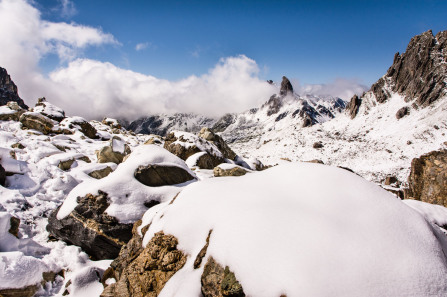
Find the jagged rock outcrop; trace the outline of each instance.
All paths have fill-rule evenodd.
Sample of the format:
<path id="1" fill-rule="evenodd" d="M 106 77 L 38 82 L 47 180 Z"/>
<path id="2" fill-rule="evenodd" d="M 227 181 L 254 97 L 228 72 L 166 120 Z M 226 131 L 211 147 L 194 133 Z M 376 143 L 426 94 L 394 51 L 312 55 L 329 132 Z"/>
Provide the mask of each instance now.
<path id="1" fill-rule="evenodd" d="M 270 97 L 270 98 L 262 107 L 262 108 L 267 107 L 267 116 L 270 116 L 279 112 L 279 111 L 282 106 L 282 98 L 275 94 Z"/>
<path id="2" fill-rule="evenodd" d="M 49 118 L 37 112 L 26 112 L 21 115 L 19 119 L 23 126 L 29 129 L 33 129 L 41 132 L 46 135 L 50 133 L 56 131 L 53 131 L 53 127 L 55 126 L 55 122 Z"/>
<path id="3" fill-rule="evenodd" d="M 151 164 L 143 166 L 139 166 L 135 171 L 134 175 L 137 180 L 143 184 L 147 186 L 154 187 L 179 184 L 195 179 L 195 178 L 182 168 L 175 166 L 162 166 Z"/>
<path id="4" fill-rule="evenodd" d="M 439 151 L 434 151 L 423 155 L 418 158 L 413 159 L 411 165 L 411 171 L 408 180 L 409 187 L 405 192 L 405 198 L 418 200 L 447 207 L 447 150 L 443 150 Z"/>
<path id="5" fill-rule="evenodd" d="M 0 67 L 0 106 L 2 105 L 6 105 L 8 102 L 13 101 L 17 103 L 20 107 L 26 110 L 28 109 L 28 106 L 24 103 L 23 99 L 20 98 L 18 94 L 18 89 L 14 82 L 12 81 L 10 76 L 4 68 Z"/>
<path id="6" fill-rule="evenodd" d="M 400 119 L 405 116 L 410 114 L 410 108 L 407 106 L 401 108 L 397 111 L 396 116 L 397 117 L 395 118 Z"/>
<path id="7" fill-rule="evenodd" d="M 178 241 L 173 235 L 166 235 L 162 232 L 157 232 L 144 249 L 141 245 L 142 240 L 135 227 L 134 230 L 134 237 L 127 246 L 122 249 L 118 258 L 112 262 L 110 271 L 106 271 L 105 275 L 114 277 L 117 282 L 107 287 L 101 295 L 102 297 L 111 296 L 146 296 L 153 297 L 157 296 L 171 277 L 186 264 L 186 255 L 177 249 Z M 142 222 L 137 222 L 134 226 L 138 226 Z"/>
<path id="8" fill-rule="evenodd" d="M 234 123 L 236 116 L 237 115 L 228 113 L 223 116 L 212 126 L 212 130 L 217 133 L 224 131 L 227 127 Z"/>
<path id="9" fill-rule="evenodd" d="M 48 102 L 47 101 L 45 97 L 43 97 L 38 99 L 38 101 L 33 109 L 34 112 L 38 112 L 49 118 L 58 122 L 61 122 L 65 117 L 65 112 L 60 108 Z"/>
<path id="10" fill-rule="evenodd" d="M 18 105 L 17 102 L 11 101 L 9 101 L 6 105 L 1 107 L 0 110 L 0 121 L 19 121 L 20 116 L 26 111 Z"/>
<path id="11" fill-rule="evenodd" d="M 80 247 L 94 259 L 113 259 L 117 257 L 122 246 L 126 244 L 132 237 L 132 224 L 125 224 L 119 223 L 117 219 L 106 214 L 105 211 L 109 205 L 107 193 L 101 192 L 97 195 L 88 194 L 84 197 L 77 197 L 78 206 L 66 217 L 60 220 L 56 218 L 60 207 L 51 213 L 48 220 L 47 230 L 54 236 L 68 243 L 76 245 Z"/>
<path id="12" fill-rule="evenodd" d="M 95 170 L 87 174 L 90 176 L 96 179 L 101 179 L 107 176 L 114 171 L 113 170 L 111 167 L 108 166 L 102 169 Z"/>
<path id="13" fill-rule="evenodd" d="M 71 129 L 78 130 L 82 133 L 87 137 L 92 139 L 96 139 L 98 138 L 97 131 L 88 121 L 81 117 L 71 117 L 69 118 L 65 118 L 65 119 L 61 121 L 60 126 L 66 128 Z"/>
<path id="14" fill-rule="evenodd" d="M 280 90 L 280 94 L 281 96 L 285 96 L 289 94 L 293 94 L 293 88 L 291 83 L 287 77 L 283 76 L 282 79 Z"/>
<path id="15" fill-rule="evenodd" d="M 355 117 L 357 114 L 362 101 L 363 100 L 359 98 L 358 95 L 354 95 L 349 102 L 346 107 L 347 113 L 350 115 L 351 119 L 355 118 Z"/>
<path id="16" fill-rule="evenodd" d="M 242 285 L 238 281 L 233 273 L 227 265 L 224 269 L 218 262 L 217 264 L 213 257 L 209 257 L 201 277 L 201 281 L 202 285 L 201 290 L 204 297 L 241 297 L 245 296 Z"/>
<path id="17" fill-rule="evenodd" d="M 206 127 L 202 128 L 198 135 L 198 137 L 202 138 L 216 145 L 222 154 L 224 158 L 228 159 L 233 160 L 236 158 L 236 154 L 227 144 L 223 139 L 222 137 L 214 133 L 213 130 Z"/>
<path id="18" fill-rule="evenodd" d="M 127 155 L 131 153 L 131 150 L 127 143 L 118 136 L 114 136 L 109 140 L 109 145 L 102 148 L 96 152 L 97 160 L 98 163 L 105 163 L 112 162 L 118 164 L 122 162 Z"/>

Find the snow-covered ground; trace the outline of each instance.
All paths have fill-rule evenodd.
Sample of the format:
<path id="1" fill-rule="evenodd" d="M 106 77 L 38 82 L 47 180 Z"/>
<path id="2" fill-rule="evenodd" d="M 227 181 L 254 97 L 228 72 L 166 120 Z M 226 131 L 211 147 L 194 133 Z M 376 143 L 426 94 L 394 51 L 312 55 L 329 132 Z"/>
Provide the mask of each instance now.
<path id="1" fill-rule="evenodd" d="M 263 127 L 262 131 L 254 131 L 237 125 L 228 127 L 222 134 L 225 140 L 234 131 L 241 135 L 239 139 L 230 144 L 234 151 L 240 155 L 256 157 L 265 164 L 270 165 L 291 161 L 299 161 L 322 160 L 325 164 L 346 167 L 351 169 L 365 178 L 375 182 L 382 182 L 387 175 L 394 175 L 402 182 L 406 181 L 409 174 L 412 159 L 425 153 L 447 147 L 447 100 L 442 98 L 429 107 L 416 109 L 411 107 L 412 102 L 405 102 L 403 98 L 396 93 L 386 103 L 378 104 L 369 92 L 369 97 L 363 101 L 358 114 L 352 121 L 347 114 L 340 114 L 334 119 L 310 127 L 302 128 L 294 123 L 290 114 L 278 123 L 273 121 L 264 113 L 257 113 L 257 117 L 250 122 L 258 122 L 257 127 Z M 398 120 L 395 113 L 403 106 L 410 106 L 410 114 Z M 323 148 L 312 148 L 315 142 L 322 142 Z"/>

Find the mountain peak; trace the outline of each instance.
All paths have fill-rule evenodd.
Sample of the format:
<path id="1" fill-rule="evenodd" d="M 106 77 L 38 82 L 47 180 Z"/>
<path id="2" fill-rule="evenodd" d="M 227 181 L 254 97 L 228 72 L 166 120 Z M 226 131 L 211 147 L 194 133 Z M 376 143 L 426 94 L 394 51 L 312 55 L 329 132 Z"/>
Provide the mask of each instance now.
<path id="1" fill-rule="evenodd" d="M 19 106 L 25 109 L 28 109 L 28 107 L 24 102 L 19 96 L 18 93 L 18 89 L 14 82 L 11 79 L 11 78 L 6 69 L 0 67 L 0 106 L 2 105 L 6 105 L 9 101 L 13 101 L 18 103 Z"/>
<path id="2" fill-rule="evenodd" d="M 292 85 L 287 77 L 283 76 L 282 79 L 280 90 L 280 94 L 281 96 L 285 96 L 289 94 L 293 94 L 293 89 Z"/>

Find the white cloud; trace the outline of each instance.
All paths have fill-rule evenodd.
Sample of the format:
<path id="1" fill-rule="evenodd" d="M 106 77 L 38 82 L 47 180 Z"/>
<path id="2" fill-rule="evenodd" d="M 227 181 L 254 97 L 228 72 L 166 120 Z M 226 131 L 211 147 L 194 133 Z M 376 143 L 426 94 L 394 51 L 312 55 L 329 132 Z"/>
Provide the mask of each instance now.
<path id="1" fill-rule="evenodd" d="M 368 87 L 364 85 L 357 79 L 337 78 L 332 82 L 324 84 L 310 84 L 300 85 L 299 81 L 295 79 L 291 79 L 292 84 L 295 92 L 302 95 L 306 94 L 310 94 L 322 96 L 330 96 L 337 97 L 341 98 L 345 100 L 349 100 L 355 94 L 361 94 L 369 89 Z"/>
<path id="2" fill-rule="evenodd" d="M 119 68 L 112 64 L 86 59 L 78 59 L 72 62 L 65 68 L 54 71 L 50 76 L 53 82 L 65 88 L 70 96 L 65 96 L 58 103 L 73 113 L 83 115 L 90 118 L 105 116 L 134 118 L 155 113 L 190 112 L 205 114 L 211 116 L 219 116 L 226 112 L 239 112 L 261 104 L 272 94 L 276 91 L 273 87 L 256 77 L 259 71 L 257 64 L 252 60 L 244 56 L 224 58 L 212 69 L 207 74 L 200 76 L 191 76 L 181 80 L 173 82 Z"/>
<path id="3" fill-rule="evenodd" d="M 51 102 L 65 109 L 67 114 L 83 116 L 89 118 L 99 118 L 106 116 L 134 118 L 155 113 L 192 112 L 218 116 L 226 112 L 239 112 L 258 105 L 267 99 L 276 90 L 258 77 L 259 70 L 256 62 L 244 56 L 232 57 L 223 59 L 206 74 L 199 76 L 191 76 L 178 81 L 169 81 L 123 69 L 111 64 L 88 59 L 79 59 L 78 55 L 87 47 L 105 44 L 118 44 L 113 36 L 105 33 L 99 29 L 72 23 L 58 22 L 49 22 L 41 19 L 41 13 L 26 0 L 0 0 L 0 62 L 0 66 L 6 68 L 19 88 L 19 93 L 28 105 L 32 105 L 38 97 L 45 96 Z M 61 66 L 46 77 L 39 70 L 39 62 L 46 54 L 56 54 L 62 62 L 70 62 L 65 66 Z"/>
<path id="4" fill-rule="evenodd" d="M 146 49 L 150 46 L 150 43 L 146 42 L 144 43 L 138 43 L 135 48 L 136 51 L 140 51 Z"/>
<path id="5" fill-rule="evenodd" d="M 74 3 L 72 1 L 68 0 L 58 0 L 59 4 L 60 3 L 57 9 L 60 11 L 62 17 L 67 18 L 73 17 L 77 12 L 77 10 Z"/>

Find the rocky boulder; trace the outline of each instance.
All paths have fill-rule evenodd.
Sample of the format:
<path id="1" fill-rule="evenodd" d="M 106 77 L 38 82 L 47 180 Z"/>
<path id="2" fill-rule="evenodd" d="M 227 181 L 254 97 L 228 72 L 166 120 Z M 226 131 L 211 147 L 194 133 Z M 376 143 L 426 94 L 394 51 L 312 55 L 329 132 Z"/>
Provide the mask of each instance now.
<path id="1" fill-rule="evenodd" d="M 235 276 L 233 272 L 232 273 L 227 265 L 225 268 L 215 261 L 213 257 L 210 257 L 204 267 L 204 270 L 201 277 L 201 281 L 202 285 L 201 290 L 204 297 L 241 297 L 245 296 L 242 285 L 238 281 Z"/>
<path id="2" fill-rule="evenodd" d="M 114 136 L 109 140 L 109 145 L 104 147 L 96 152 L 98 163 L 105 163 L 112 162 L 118 164 L 123 162 L 125 156 L 131 153 L 131 150 L 127 143 L 118 136 Z"/>
<path id="3" fill-rule="evenodd" d="M 171 277 L 179 270 L 183 267 L 186 262 L 186 255 L 177 249 L 178 241 L 173 235 L 166 235 L 162 232 L 157 232 L 144 249 L 141 246 L 141 238 L 137 232 L 134 232 L 134 237 L 125 248 L 123 248 L 119 256 L 111 265 L 111 269 L 104 274 L 107 276 L 112 276 L 118 281 L 105 288 L 101 296 L 157 296 Z"/>
<path id="4" fill-rule="evenodd" d="M 60 127 L 71 130 L 77 130 L 84 134 L 87 137 L 92 139 L 96 139 L 98 138 L 97 131 L 88 121 L 81 117 L 71 117 L 63 119 L 60 123 Z"/>
<path id="5" fill-rule="evenodd" d="M 10 76 L 4 68 L 0 67 L 0 106 L 5 105 L 9 102 L 12 101 L 16 102 L 20 107 L 26 110 L 28 109 L 28 106 L 24 103 L 23 99 L 20 98 L 18 94 L 18 89 L 14 82 L 12 81 Z"/>
<path id="6" fill-rule="evenodd" d="M 88 173 L 88 175 L 96 179 L 101 179 L 109 175 L 109 174 L 113 172 L 113 170 L 111 167 L 107 166 L 105 168 L 96 170 L 93 171 Z"/>
<path id="7" fill-rule="evenodd" d="M 20 116 L 26 111 L 20 107 L 17 103 L 18 102 L 11 101 L 6 104 L 7 105 L 1 106 L 0 107 L 0 121 L 9 121 L 11 120 L 15 121 L 19 121 Z"/>
<path id="8" fill-rule="evenodd" d="M 135 171 L 134 175 L 137 180 L 143 184 L 147 186 L 154 187 L 179 184 L 195 179 L 195 178 L 182 168 L 175 166 L 163 166 L 152 164 L 144 166 L 139 166 Z"/>
<path id="9" fill-rule="evenodd" d="M 351 119 L 355 118 L 359 110 L 360 104 L 361 106 L 362 99 L 361 99 L 356 95 L 354 95 L 351 99 L 349 103 L 347 104 L 346 109 L 349 116 L 350 114 Z"/>
<path id="10" fill-rule="evenodd" d="M 65 117 L 65 112 L 60 108 L 48 102 L 47 101 L 45 97 L 43 97 L 38 99 L 38 101 L 33 109 L 34 112 L 38 112 L 49 118 L 58 122 L 61 122 Z"/>
<path id="11" fill-rule="evenodd" d="M 109 126 L 114 129 L 120 129 L 122 128 L 121 124 L 119 124 L 118 120 L 110 118 L 105 118 L 102 120 L 102 124 L 108 125 Z"/>
<path id="12" fill-rule="evenodd" d="M 205 127 L 203 128 L 202 128 L 198 135 L 198 137 L 202 138 L 216 145 L 222 154 L 224 158 L 228 159 L 233 160 L 236 158 L 236 154 L 227 144 L 223 139 L 222 137 L 214 133 L 210 128 Z"/>
<path id="13" fill-rule="evenodd" d="M 125 224 L 119 223 L 117 219 L 106 214 L 105 210 L 109 207 L 108 194 L 100 191 L 99 195 L 93 195 L 89 194 L 84 197 L 77 197 L 78 206 L 66 217 L 60 220 L 56 218 L 60 207 L 51 213 L 48 220 L 47 230 L 54 236 L 70 244 L 76 245 L 80 247 L 94 259 L 98 260 L 103 259 L 112 259 L 117 257 L 122 246 L 126 244 L 132 237 L 132 224 Z"/>
<path id="14" fill-rule="evenodd" d="M 405 192 L 405 198 L 418 200 L 447 207 L 447 152 L 445 149 L 440 151 L 434 151 L 423 155 L 418 158 L 413 159 L 411 165 L 411 171 L 408 180 L 409 187 Z"/>
<path id="15" fill-rule="evenodd" d="M 55 122 L 49 118 L 37 112 L 26 112 L 21 115 L 19 119 L 22 124 L 22 126 L 29 129 L 33 129 L 41 132 L 46 135 L 50 133 L 56 131 L 53 131 L 53 127 L 55 126 Z"/>
<path id="16" fill-rule="evenodd" d="M 410 114 L 410 110 L 409 107 L 406 106 L 401 108 L 397 111 L 396 116 L 396 118 L 399 119 L 405 116 Z"/>
<path id="17" fill-rule="evenodd" d="M 220 165 L 214 168 L 213 172 L 215 177 L 232 176 L 242 176 L 244 175 L 249 171 L 244 168 L 236 165 L 230 164 L 220 164 Z"/>

